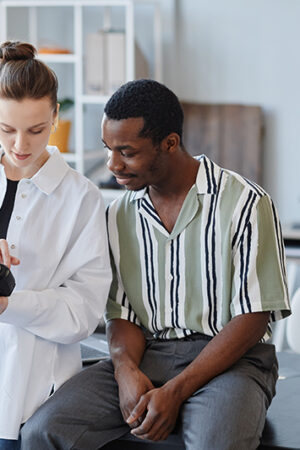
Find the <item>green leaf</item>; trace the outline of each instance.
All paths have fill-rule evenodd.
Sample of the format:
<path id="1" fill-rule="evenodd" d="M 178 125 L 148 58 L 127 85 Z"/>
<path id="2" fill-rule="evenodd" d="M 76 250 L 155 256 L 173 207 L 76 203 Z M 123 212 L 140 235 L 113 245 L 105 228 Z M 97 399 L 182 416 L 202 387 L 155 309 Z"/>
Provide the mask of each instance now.
<path id="1" fill-rule="evenodd" d="M 74 103 L 73 99 L 69 98 L 64 98 L 62 99 L 58 99 L 58 103 L 60 104 L 60 108 L 59 111 L 60 113 L 64 113 L 70 109 L 74 104 Z"/>

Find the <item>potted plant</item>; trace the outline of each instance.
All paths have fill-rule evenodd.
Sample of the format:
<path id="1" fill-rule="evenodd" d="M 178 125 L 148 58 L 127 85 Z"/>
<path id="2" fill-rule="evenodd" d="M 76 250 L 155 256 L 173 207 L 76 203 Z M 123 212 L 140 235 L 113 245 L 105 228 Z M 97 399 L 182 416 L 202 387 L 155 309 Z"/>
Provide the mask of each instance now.
<path id="1" fill-rule="evenodd" d="M 74 102 L 71 98 L 64 98 L 57 101 L 60 105 L 59 112 L 59 117 L 56 130 L 52 133 L 51 133 L 49 141 L 49 145 L 54 145 L 58 147 L 61 152 L 69 152 L 69 140 L 71 125 L 71 120 L 67 119 L 60 118 L 73 106 Z"/>

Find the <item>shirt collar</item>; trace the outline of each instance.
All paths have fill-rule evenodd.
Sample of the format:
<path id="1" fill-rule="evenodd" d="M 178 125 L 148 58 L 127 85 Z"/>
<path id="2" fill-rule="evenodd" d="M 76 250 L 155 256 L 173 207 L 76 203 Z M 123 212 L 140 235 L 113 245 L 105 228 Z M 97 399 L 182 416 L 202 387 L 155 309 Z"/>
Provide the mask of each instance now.
<path id="1" fill-rule="evenodd" d="M 53 146 L 47 146 L 47 150 L 50 154 L 49 158 L 46 162 L 40 169 L 31 179 L 34 184 L 43 192 L 48 195 L 52 193 L 60 183 L 64 177 L 67 172 L 70 168 L 64 159 L 57 147 Z"/>
<path id="2" fill-rule="evenodd" d="M 60 183 L 64 177 L 67 172 L 70 168 L 68 164 L 65 161 L 57 147 L 53 146 L 47 146 L 47 150 L 50 154 L 50 156 L 43 166 L 39 170 L 30 180 L 44 193 L 48 195 L 52 193 Z M 5 169 L 1 163 L 1 169 Z M 2 158 L 3 153 L 2 151 L 1 158 Z"/>
<path id="3" fill-rule="evenodd" d="M 197 194 L 217 194 L 218 188 L 218 183 L 221 172 L 222 169 L 216 164 L 206 156 L 204 154 L 199 156 L 194 156 L 200 163 L 196 180 Z"/>
<path id="4" fill-rule="evenodd" d="M 197 194 L 217 194 L 218 182 L 220 175 L 222 169 L 205 155 L 203 154 L 195 157 L 200 163 L 197 175 L 195 184 L 197 189 Z M 143 198 L 147 192 L 147 187 L 146 187 L 138 191 L 131 192 L 130 202 Z"/>
<path id="5" fill-rule="evenodd" d="M 145 188 L 144 188 L 140 190 L 131 192 L 131 196 L 130 200 L 131 202 L 142 198 L 145 196 L 148 190 L 146 186 Z"/>

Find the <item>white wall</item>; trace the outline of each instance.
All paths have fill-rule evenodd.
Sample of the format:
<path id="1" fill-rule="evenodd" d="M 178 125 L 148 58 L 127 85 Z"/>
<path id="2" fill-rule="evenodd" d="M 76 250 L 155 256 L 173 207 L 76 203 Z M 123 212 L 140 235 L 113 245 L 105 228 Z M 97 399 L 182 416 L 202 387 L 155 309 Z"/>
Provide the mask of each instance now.
<path id="1" fill-rule="evenodd" d="M 256 104 L 262 106 L 265 120 L 263 187 L 273 196 L 283 222 L 300 222 L 300 132 L 300 82 L 300 0 L 161 0 L 163 16 L 163 81 L 176 92 L 180 99 L 198 102 L 208 102 Z M 136 16 L 139 35 L 143 34 L 143 45 L 151 41 L 150 28 L 146 26 L 147 17 Z M 20 32 L 24 23 L 23 12 L 19 17 L 16 10 L 11 18 L 18 33 L 18 38 L 25 38 Z M 55 18 L 49 15 L 46 22 L 41 21 L 40 27 L 53 31 L 52 23 L 58 20 L 57 13 Z M 71 82 L 67 76 L 60 81 Z"/>
<path id="2" fill-rule="evenodd" d="M 263 186 L 272 196 L 278 208 L 282 222 L 300 222 L 300 132 L 300 55 L 300 0 L 162 0 L 164 23 L 163 45 L 164 63 L 164 82 L 177 93 L 180 99 L 198 102 L 224 102 L 261 105 L 264 112 L 266 132 L 264 142 Z"/>

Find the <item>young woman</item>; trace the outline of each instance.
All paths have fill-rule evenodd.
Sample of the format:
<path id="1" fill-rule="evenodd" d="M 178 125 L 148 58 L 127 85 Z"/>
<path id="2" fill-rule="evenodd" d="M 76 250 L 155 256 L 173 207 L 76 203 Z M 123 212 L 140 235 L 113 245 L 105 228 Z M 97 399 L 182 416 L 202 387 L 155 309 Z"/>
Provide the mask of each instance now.
<path id="1" fill-rule="evenodd" d="M 0 295 L 0 449 L 18 449 L 20 444 L 19 437 L 20 427 L 49 396 L 58 387 L 81 368 L 81 362 L 79 341 L 93 332 L 104 309 L 111 280 L 103 201 L 98 188 L 84 177 L 69 167 L 55 147 L 47 147 L 50 132 L 57 120 L 58 111 L 57 98 L 57 79 L 53 71 L 42 62 L 35 58 L 36 49 L 28 43 L 6 42 L 0 46 L 0 239 L 0 261 L 11 268 L 16 281 L 15 290 L 8 298 Z"/>

